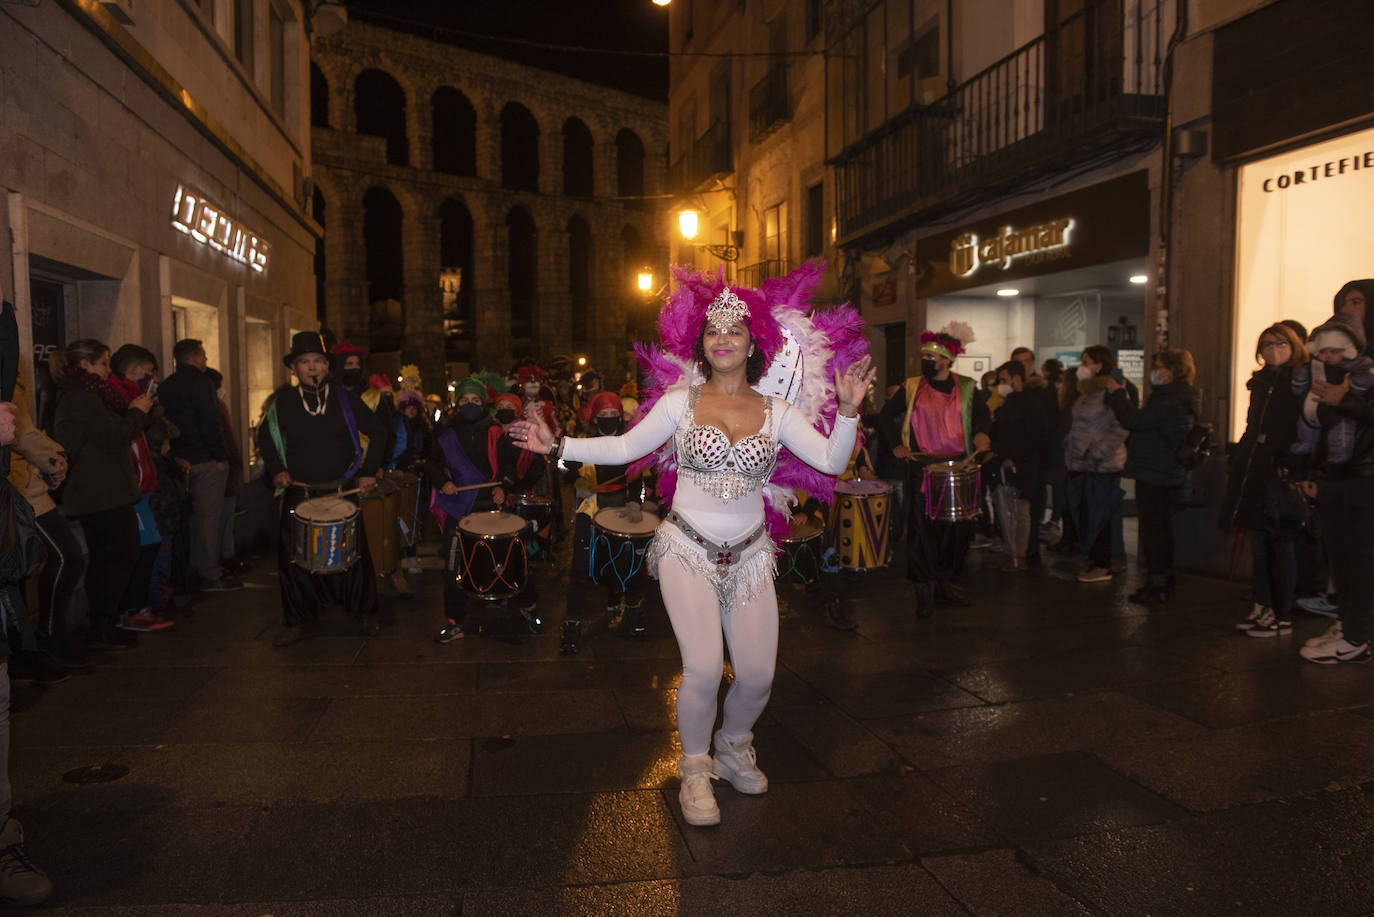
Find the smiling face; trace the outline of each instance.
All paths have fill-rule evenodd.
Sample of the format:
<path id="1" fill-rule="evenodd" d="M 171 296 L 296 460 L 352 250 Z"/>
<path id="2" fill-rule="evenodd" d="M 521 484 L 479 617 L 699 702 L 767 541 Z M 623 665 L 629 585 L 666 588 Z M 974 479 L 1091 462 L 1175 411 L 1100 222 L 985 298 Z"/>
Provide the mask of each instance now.
<path id="1" fill-rule="evenodd" d="M 752 340 L 746 326 L 741 323 L 733 323 L 724 328 L 708 324 L 702 332 L 702 347 L 707 361 L 713 372 L 727 372 L 737 370 L 744 367 L 753 348 Z"/>

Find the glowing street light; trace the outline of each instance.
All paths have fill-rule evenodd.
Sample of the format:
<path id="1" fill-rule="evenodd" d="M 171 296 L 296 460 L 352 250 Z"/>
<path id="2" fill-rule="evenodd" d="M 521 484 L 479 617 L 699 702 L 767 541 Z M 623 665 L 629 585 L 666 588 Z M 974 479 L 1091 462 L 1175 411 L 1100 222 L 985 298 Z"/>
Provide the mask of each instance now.
<path id="1" fill-rule="evenodd" d="M 637 273 L 637 283 L 638 289 L 642 292 L 647 293 L 652 291 L 654 278 L 651 269 L 646 266 Z"/>
<path id="2" fill-rule="evenodd" d="M 691 240 L 695 238 L 698 232 L 698 215 L 697 211 L 690 209 L 679 211 L 678 218 L 680 232 L 684 239 Z"/>
<path id="3" fill-rule="evenodd" d="M 653 4 L 660 7 L 664 7 L 668 6 L 671 0 L 652 0 Z"/>

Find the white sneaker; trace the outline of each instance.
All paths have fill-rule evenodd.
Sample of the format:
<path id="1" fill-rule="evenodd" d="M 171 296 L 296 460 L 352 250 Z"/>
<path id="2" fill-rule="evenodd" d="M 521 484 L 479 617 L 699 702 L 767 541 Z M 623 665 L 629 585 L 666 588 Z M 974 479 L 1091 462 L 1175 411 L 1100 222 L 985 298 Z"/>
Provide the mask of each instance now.
<path id="1" fill-rule="evenodd" d="M 1368 642 L 1356 646 L 1348 642 L 1342 637 L 1334 637 L 1313 645 L 1303 647 L 1300 651 L 1300 655 L 1309 661 L 1319 664 L 1329 665 L 1343 663 L 1357 663 L 1367 661 L 1371 656 Z"/>
<path id="2" fill-rule="evenodd" d="M 697 826 L 719 825 L 720 815 L 710 780 L 715 774 L 712 759 L 706 754 L 679 758 L 678 771 L 681 781 L 679 799 L 685 821 L 690 825 Z"/>
<path id="3" fill-rule="evenodd" d="M 1328 593 L 1323 593 L 1316 596 L 1300 598 L 1296 600 L 1296 605 L 1303 610 L 1313 614 L 1329 617 L 1336 617 L 1339 613 L 1339 606 L 1331 601 Z"/>
<path id="4" fill-rule="evenodd" d="M 1319 636 L 1307 639 L 1304 644 L 1306 646 L 1313 646 L 1331 639 L 1342 637 L 1343 633 L 1341 622 L 1337 621 Z"/>
<path id="5" fill-rule="evenodd" d="M 422 574 L 423 570 L 420 560 L 418 556 L 408 556 L 405 560 L 405 567 L 407 572 L 414 575 Z"/>
<path id="6" fill-rule="evenodd" d="M 1247 631 L 1256 623 L 1261 620 L 1265 612 L 1269 610 L 1266 606 L 1254 603 L 1251 612 L 1242 620 L 1236 623 L 1235 628 L 1238 631 Z"/>
<path id="7" fill-rule="evenodd" d="M 715 756 L 714 760 L 716 776 L 727 781 L 736 791 L 751 795 L 764 794 L 768 788 L 767 777 L 756 767 L 756 752 L 752 745 L 752 731 L 733 743 L 727 740 L 721 731 L 717 730 L 714 735 Z"/>

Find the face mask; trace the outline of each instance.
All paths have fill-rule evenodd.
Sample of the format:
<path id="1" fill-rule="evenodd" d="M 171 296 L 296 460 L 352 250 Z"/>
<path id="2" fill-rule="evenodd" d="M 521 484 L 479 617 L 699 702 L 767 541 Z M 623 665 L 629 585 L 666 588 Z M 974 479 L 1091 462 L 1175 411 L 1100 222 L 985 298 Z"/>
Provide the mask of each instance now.
<path id="1" fill-rule="evenodd" d="M 513 423 L 516 418 L 516 412 L 512 409 L 501 409 L 495 412 L 495 416 L 498 422 L 504 425 Z"/>
<path id="2" fill-rule="evenodd" d="M 458 412 L 459 417 L 463 422 L 470 423 L 474 422 L 483 416 L 484 412 L 484 406 L 480 404 L 466 403 L 459 406 Z"/>
<path id="3" fill-rule="evenodd" d="M 1013 388 L 1012 385 L 1005 383 L 999 383 L 997 387 L 997 392 L 1004 398 L 1013 392 Z"/>
<path id="4" fill-rule="evenodd" d="M 620 418 L 608 417 L 596 417 L 595 424 L 598 430 L 601 435 L 614 435 L 619 433 L 621 424 Z"/>
<path id="5" fill-rule="evenodd" d="M 1149 377 L 1152 385 L 1157 386 L 1167 384 L 1165 380 L 1163 371 L 1159 369 L 1152 369 Z"/>
<path id="6" fill-rule="evenodd" d="M 359 384 L 362 380 L 362 369 L 344 369 L 341 375 L 341 380 L 344 385 L 348 387 L 353 387 Z"/>
<path id="7" fill-rule="evenodd" d="M 1091 369 L 1085 365 L 1080 365 L 1076 370 L 1076 376 L 1079 381 L 1087 381 L 1094 377 Z"/>
<path id="8" fill-rule="evenodd" d="M 936 375 L 937 371 L 935 360 L 930 359 L 922 359 L 921 364 L 921 368 L 922 374 L 928 377 Z"/>

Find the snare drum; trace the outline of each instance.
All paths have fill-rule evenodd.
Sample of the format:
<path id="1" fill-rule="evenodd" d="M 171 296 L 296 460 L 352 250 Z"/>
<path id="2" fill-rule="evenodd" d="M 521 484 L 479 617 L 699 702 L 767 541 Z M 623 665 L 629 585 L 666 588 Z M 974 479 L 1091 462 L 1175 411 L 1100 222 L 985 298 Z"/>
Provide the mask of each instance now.
<path id="1" fill-rule="evenodd" d="M 348 499 L 336 496 L 325 496 L 300 502 L 292 511 L 293 531 L 292 563 L 310 573 L 319 574 L 342 572 L 352 567 L 359 559 L 358 531 L 359 507 Z"/>
<path id="2" fill-rule="evenodd" d="M 880 481 L 855 480 L 837 482 L 835 489 L 835 499 L 831 522 L 831 535 L 839 567 L 859 571 L 882 568 L 887 565 L 890 503 L 888 485 Z"/>
<path id="3" fill-rule="evenodd" d="M 661 520 L 658 514 L 644 511 L 635 503 L 626 506 L 602 509 L 594 516 L 588 556 L 589 578 L 598 584 L 617 587 L 622 594 L 628 591 L 629 586 L 645 575 L 644 555 Z M 633 509 L 640 509 L 637 521 Z"/>
<path id="4" fill-rule="evenodd" d="M 537 534 L 546 535 L 548 526 L 553 517 L 553 504 L 551 498 L 532 494 L 519 494 L 516 499 L 516 513 L 529 522 L 530 530 Z"/>
<path id="5" fill-rule="evenodd" d="M 927 465 L 924 469 L 924 492 L 927 517 L 932 520 L 951 522 L 960 522 L 974 519 L 979 514 L 980 480 L 980 467 L 973 463 L 963 467 L 954 461 L 944 461 Z"/>
<path id="6" fill-rule="evenodd" d="M 458 521 L 452 572 L 461 586 L 481 600 L 495 601 L 512 597 L 520 591 L 528 575 L 527 556 L 522 537 L 527 527 L 526 521 L 517 515 L 499 510 L 470 513 Z"/>
<path id="7" fill-rule="evenodd" d="M 388 575 L 397 567 L 397 534 L 394 522 L 399 511 L 399 487 L 392 478 L 380 478 L 373 489 L 361 496 L 360 502 L 362 522 L 368 537 L 368 549 L 376 575 Z"/>
<path id="8" fill-rule="evenodd" d="M 818 519 L 810 518 L 802 525 L 789 531 L 789 535 L 780 541 L 778 546 L 783 553 L 778 559 L 778 570 L 776 581 L 780 583 L 798 583 L 808 586 L 813 585 L 819 580 L 825 533 L 824 527 Z"/>

